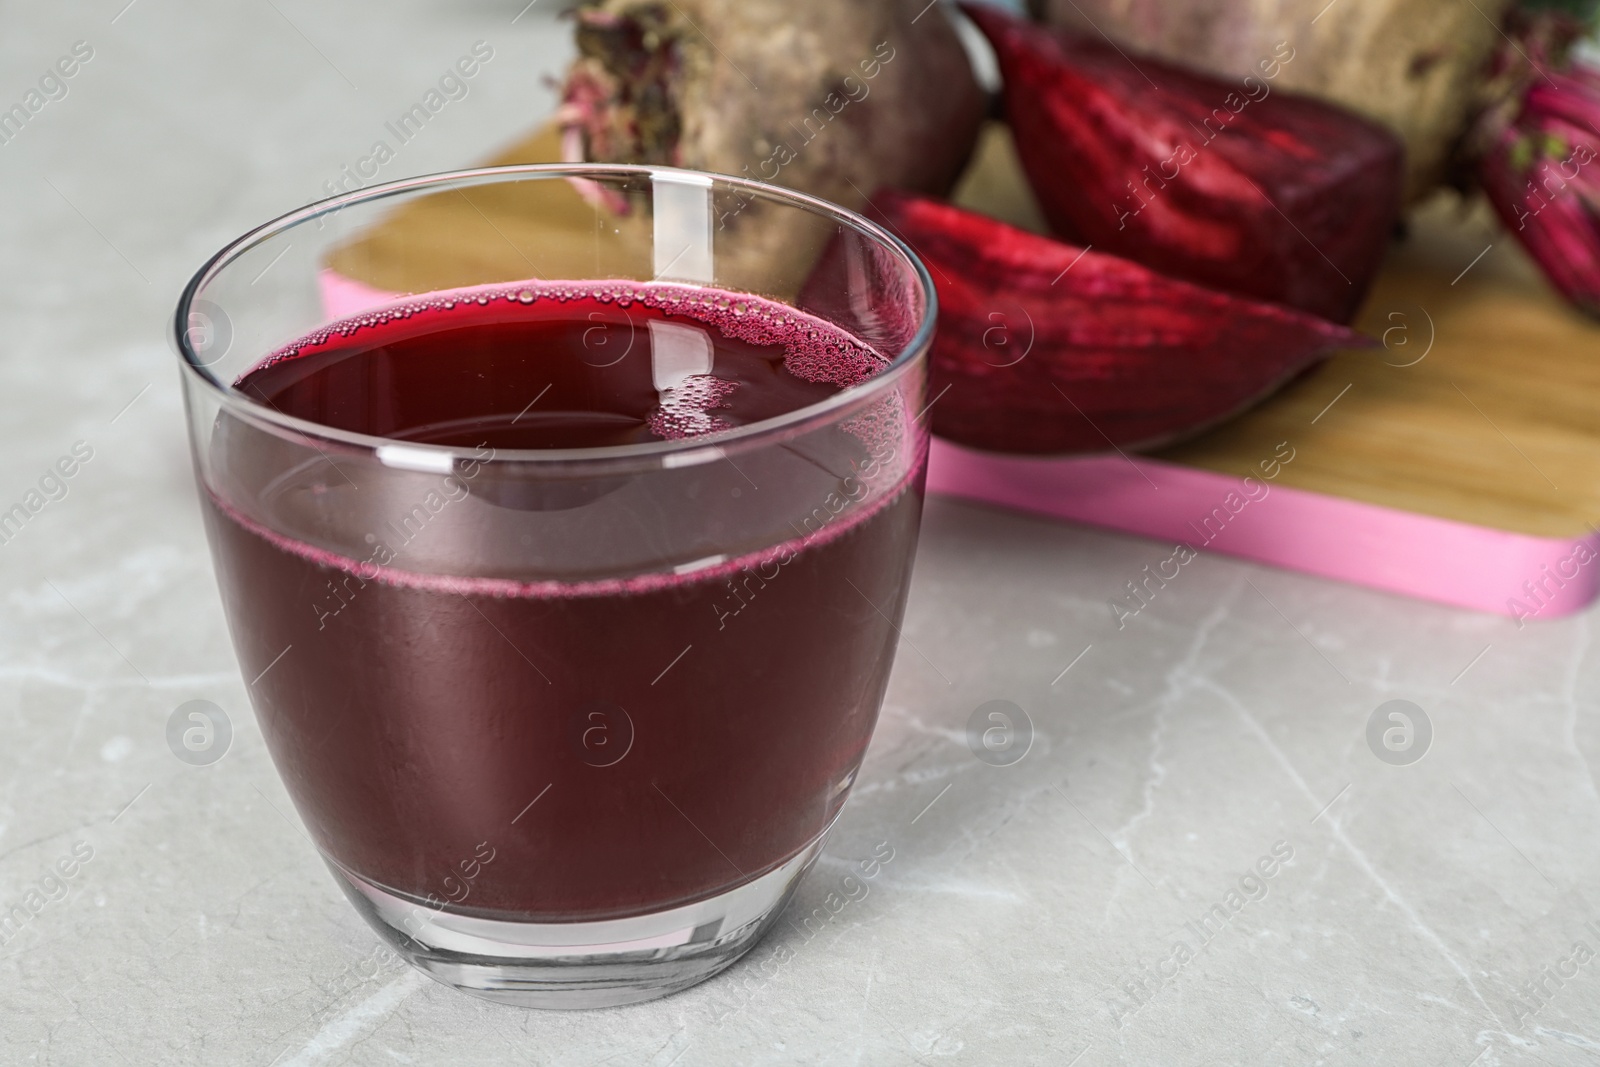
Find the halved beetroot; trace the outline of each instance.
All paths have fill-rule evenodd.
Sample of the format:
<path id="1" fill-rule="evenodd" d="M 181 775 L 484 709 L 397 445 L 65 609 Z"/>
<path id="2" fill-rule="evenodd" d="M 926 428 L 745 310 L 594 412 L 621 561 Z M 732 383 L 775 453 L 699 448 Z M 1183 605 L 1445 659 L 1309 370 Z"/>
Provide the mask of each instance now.
<path id="1" fill-rule="evenodd" d="M 1133 259 L 1170 275 L 1233 293 L 1290 305 L 1342 323 L 1353 318 L 1384 255 L 1402 202 L 1403 144 L 1386 129 L 1330 104 L 1277 89 L 1271 80 L 1293 57 L 1292 46 L 1260 59 L 1260 75 L 1229 82 L 1119 49 L 1104 39 L 1043 27 L 979 3 L 963 6 L 996 49 L 1004 81 L 1004 107 L 1024 170 L 1053 230 L 1065 238 Z"/>
<path id="2" fill-rule="evenodd" d="M 1015 453 L 1066 453 L 1155 446 L 1194 433 L 1249 406 L 1335 349 L 1368 346 L 1373 342 L 1346 327 L 1285 307 L 1240 298 L 1167 277 L 1131 261 L 1041 237 L 940 201 L 885 189 L 874 195 L 869 212 L 903 238 L 929 266 L 940 302 L 931 376 L 933 430 L 941 436 L 972 447 Z M 825 312 L 826 294 L 802 294 L 802 304 Z"/>

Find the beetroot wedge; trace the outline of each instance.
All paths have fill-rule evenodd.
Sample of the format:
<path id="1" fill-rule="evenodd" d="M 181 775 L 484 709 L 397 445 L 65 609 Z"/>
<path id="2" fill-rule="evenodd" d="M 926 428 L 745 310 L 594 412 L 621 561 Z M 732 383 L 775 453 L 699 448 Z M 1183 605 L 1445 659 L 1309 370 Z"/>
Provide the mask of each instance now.
<path id="1" fill-rule="evenodd" d="M 1292 46 L 1261 58 L 1260 73 L 1233 82 L 1215 79 L 1141 55 L 1125 54 L 1105 40 L 1039 26 L 982 4 L 964 6 L 995 47 L 1004 80 L 1004 105 L 1023 167 L 1053 229 L 1063 237 L 1136 260 L 1161 272 L 1238 294 L 1290 305 L 1339 322 L 1351 321 L 1380 263 L 1401 205 L 1404 175 L 1402 143 L 1388 131 L 1338 107 L 1275 89 L 1271 81 L 1294 57 Z"/>
<path id="2" fill-rule="evenodd" d="M 993 451 L 1053 454 L 1155 446 L 1196 432 L 1248 407 L 1334 349 L 1366 346 L 1372 342 L 1350 329 L 1282 306 L 1243 299 L 1164 276 L 1131 261 L 1057 242 L 942 202 L 886 190 L 872 197 L 876 216 L 907 242 L 929 265 L 940 303 L 932 360 L 932 421 L 934 432 L 955 442 Z"/>

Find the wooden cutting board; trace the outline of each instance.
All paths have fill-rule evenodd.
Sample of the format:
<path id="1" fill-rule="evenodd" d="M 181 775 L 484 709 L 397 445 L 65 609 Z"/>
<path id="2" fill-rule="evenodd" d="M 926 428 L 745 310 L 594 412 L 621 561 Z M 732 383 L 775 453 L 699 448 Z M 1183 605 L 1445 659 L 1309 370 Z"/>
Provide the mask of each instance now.
<path id="1" fill-rule="evenodd" d="M 1600 471 L 1600 326 L 1567 308 L 1545 285 L 1520 249 L 1481 207 L 1466 211 L 1455 197 L 1443 196 L 1412 215 L 1409 235 L 1397 243 L 1356 324 L 1384 347 L 1338 355 L 1249 412 L 1195 439 L 1149 454 L 1036 458 L 984 453 L 936 440 L 930 464 L 929 489 L 1012 508 L 1115 528 L 1195 547 L 1524 619 L 1553 617 L 1579 609 L 1600 594 Z M 593 215 L 566 186 L 551 186 L 537 203 L 502 203 L 485 193 L 434 196 L 411 204 L 330 254 L 328 295 L 333 311 L 387 292 L 419 292 L 493 278 L 559 277 L 561 263 L 590 253 Z M 1040 233 L 1043 222 L 1021 176 L 1004 126 L 992 125 L 955 199 Z M 484 165 L 556 161 L 559 141 L 548 127 L 498 153 Z M 571 238 L 534 244 L 517 231 L 517 216 L 555 211 L 573 217 Z"/>

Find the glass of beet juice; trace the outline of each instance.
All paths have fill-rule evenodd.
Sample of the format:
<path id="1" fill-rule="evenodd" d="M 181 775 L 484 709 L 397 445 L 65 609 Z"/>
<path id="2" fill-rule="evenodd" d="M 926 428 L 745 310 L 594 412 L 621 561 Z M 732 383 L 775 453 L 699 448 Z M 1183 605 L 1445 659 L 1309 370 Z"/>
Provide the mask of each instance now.
<path id="1" fill-rule="evenodd" d="M 175 315 L 194 464 L 230 632 L 262 731 L 290 796 L 340 888 L 395 950 L 438 981 L 490 999 L 530 1006 L 595 1007 L 640 1001 L 682 989 L 730 965 L 763 934 L 818 854 L 860 768 L 892 666 L 918 531 L 927 443 L 923 406 L 935 301 L 929 275 L 901 242 L 866 219 L 817 199 L 744 180 L 652 167 L 533 165 L 452 173 L 376 186 L 307 207 L 252 231 L 219 252 L 188 284 Z"/>

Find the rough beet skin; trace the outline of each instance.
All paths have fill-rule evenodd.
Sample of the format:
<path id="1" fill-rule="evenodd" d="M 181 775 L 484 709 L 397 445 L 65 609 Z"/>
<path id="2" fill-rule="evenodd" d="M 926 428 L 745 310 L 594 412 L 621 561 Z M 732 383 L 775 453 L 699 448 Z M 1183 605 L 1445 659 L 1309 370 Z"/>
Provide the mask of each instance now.
<path id="1" fill-rule="evenodd" d="M 578 57 L 568 74 L 558 117 L 565 130 L 565 156 L 572 161 L 667 164 L 772 182 L 859 209 L 870 190 L 886 184 L 942 195 L 954 184 L 970 153 L 987 106 L 959 39 L 942 9 L 923 0 L 842 0 L 796 4 L 742 0 L 586 0 L 576 8 Z M 797 253 L 795 237 L 759 210 L 744 211 L 736 204 L 718 219 L 721 227 L 771 231 L 740 242 L 772 256 Z"/>
<path id="2" fill-rule="evenodd" d="M 995 46 L 1004 79 L 1004 104 L 1025 172 L 1053 229 L 1065 238 L 1136 260 L 1166 274 L 1258 299 L 1282 303 L 1343 323 L 1353 318 L 1382 259 L 1401 205 L 1404 148 L 1393 133 L 1339 108 L 1273 88 L 1269 70 L 1235 82 L 1214 79 L 1141 55 L 1125 54 L 1102 39 L 1042 27 L 980 4 L 963 7 Z M 1291 63 L 1293 48 L 1287 44 L 1275 64 Z"/>
<path id="3" fill-rule="evenodd" d="M 1045 238 L 948 204 L 886 190 L 875 194 L 869 212 L 903 238 L 922 257 L 934 279 L 940 304 L 931 362 L 932 425 L 936 433 L 955 442 L 993 451 L 1050 454 L 1153 447 L 1199 431 L 1246 408 L 1336 348 L 1366 347 L 1371 341 L 1345 327 L 1282 306 L 1247 300 L 1163 276 L 1137 263 Z M 825 313 L 828 294 L 802 293 L 803 304 Z"/>

